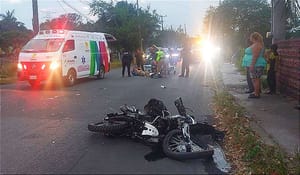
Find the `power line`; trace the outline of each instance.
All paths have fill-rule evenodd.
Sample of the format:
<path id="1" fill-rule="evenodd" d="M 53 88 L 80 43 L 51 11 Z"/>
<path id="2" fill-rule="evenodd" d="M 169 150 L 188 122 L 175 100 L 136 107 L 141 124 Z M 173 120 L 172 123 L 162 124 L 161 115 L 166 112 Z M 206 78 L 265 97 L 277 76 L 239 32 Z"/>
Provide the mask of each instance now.
<path id="1" fill-rule="evenodd" d="M 63 6 L 62 5 L 60 1 L 58 0 L 57 1 L 62 9 L 63 9 L 66 14 L 67 12 Z"/>
<path id="2" fill-rule="evenodd" d="M 82 16 L 87 19 L 88 22 L 94 23 L 94 21 L 89 18 L 89 17 L 82 13 L 74 7 L 68 3 L 64 0 L 61 0 L 61 2 L 62 2 L 69 7 L 75 11 Z"/>
<path id="3" fill-rule="evenodd" d="M 90 5 L 90 2 L 86 0 L 79 0 L 80 3 L 81 1 L 81 3 L 86 5 Z"/>

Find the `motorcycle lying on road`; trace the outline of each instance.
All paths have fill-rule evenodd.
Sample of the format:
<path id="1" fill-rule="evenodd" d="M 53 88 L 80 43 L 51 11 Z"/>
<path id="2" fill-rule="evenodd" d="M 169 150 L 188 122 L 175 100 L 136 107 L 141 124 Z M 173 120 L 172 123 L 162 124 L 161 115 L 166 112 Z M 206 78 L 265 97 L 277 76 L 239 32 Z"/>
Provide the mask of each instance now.
<path id="1" fill-rule="evenodd" d="M 183 104 L 182 100 L 179 96 L 174 102 L 179 114 L 180 115 L 170 115 L 170 112 L 166 108 L 162 101 L 155 99 L 150 99 L 144 108 L 146 114 L 141 112 L 133 106 L 124 105 L 120 107 L 121 112 L 117 113 L 110 113 L 100 122 L 88 124 L 88 130 L 94 132 L 98 132 L 108 136 L 126 136 L 132 138 L 136 138 L 148 144 L 161 144 L 164 154 L 172 159 L 181 160 L 201 158 L 211 158 L 214 153 L 213 148 L 207 140 L 208 137 L 202 137 L 209 135 L 214 141 L 223 140 L 224 134 L 208 124 L 202 123 L 197 123 L 192 115 L 187 114 L 186 109 Z"/>

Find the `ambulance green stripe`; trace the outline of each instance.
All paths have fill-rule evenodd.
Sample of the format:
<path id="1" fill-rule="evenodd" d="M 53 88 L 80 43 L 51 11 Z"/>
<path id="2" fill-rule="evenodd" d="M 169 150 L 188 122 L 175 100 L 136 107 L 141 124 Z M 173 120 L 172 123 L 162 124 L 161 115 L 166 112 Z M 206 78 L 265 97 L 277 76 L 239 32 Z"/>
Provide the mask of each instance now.
<path id="1" fill-rule="evenodd" d="M 90 71 L 90 75 L 94 75 L 95 73 L 95 65 L 96 57 L 97 49 L 97 45 L 96 41 L 90 41 L 90 48 L 91 56 Z"/>

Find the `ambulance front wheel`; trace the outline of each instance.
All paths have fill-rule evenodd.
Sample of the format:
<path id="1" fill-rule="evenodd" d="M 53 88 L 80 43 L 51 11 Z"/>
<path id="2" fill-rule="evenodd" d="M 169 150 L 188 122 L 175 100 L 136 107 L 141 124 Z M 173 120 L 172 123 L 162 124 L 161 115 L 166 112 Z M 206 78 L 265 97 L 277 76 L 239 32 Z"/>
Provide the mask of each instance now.
<path id="1" fill-rule="evenodd" d="M 68 73 L 65 80 L 65 84 L 68 86 L 73 86 L 75 84 L 76 78 L 76 74 L 75 70 L 71 69 L 68 71 Z"/>
<path id="2" fill-rule="evenodd" d="M 103 79 L 105 75 L 105 69 L 103 65 L 101 65 L 99 71 L 99 72 L 97 76 L 98 79 Z"/>

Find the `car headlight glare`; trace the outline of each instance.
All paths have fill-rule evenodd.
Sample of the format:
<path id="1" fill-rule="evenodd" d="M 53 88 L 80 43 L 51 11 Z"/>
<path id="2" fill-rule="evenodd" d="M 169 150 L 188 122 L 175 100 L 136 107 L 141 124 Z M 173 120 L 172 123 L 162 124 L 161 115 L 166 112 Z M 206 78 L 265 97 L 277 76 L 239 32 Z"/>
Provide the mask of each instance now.
<path id="1" fill-rule="evenodd" d="M 50 65 L 50 69 L 53 70 L 57 69 L 59 66 L 60 65 L 56 62 L 52 62 Z"/>

